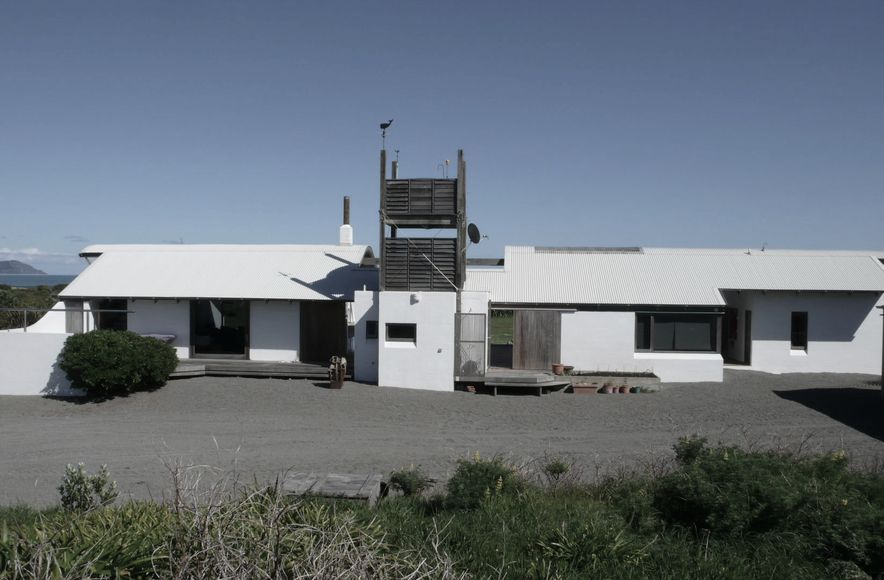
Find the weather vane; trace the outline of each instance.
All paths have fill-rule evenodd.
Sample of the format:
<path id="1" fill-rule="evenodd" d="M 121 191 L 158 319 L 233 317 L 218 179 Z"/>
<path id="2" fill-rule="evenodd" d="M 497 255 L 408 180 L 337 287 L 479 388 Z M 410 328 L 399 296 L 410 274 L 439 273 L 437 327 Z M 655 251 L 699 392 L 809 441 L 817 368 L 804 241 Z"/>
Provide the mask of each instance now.
<path id="1" fill-rule="evenodd" d="M 385 146 L 386 132 L 393 122 L 393 118 L 388 121 L 380 124 L 380 127 L 382 131 L 382 149 L 385 149 Z"/>

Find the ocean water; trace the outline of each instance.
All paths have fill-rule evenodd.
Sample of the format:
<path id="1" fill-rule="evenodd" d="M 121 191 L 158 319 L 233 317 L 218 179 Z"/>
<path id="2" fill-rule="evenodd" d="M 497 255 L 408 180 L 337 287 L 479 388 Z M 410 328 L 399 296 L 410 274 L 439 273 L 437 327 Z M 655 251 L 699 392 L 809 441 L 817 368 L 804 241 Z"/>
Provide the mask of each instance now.
<path id="1" fill-rule="evenodd" d="M 42 285 L 51 286 L 70 283 L 76 276 L 74 275 L 52 275 L 32 274 L 28 275 L 16 274 L 0 274 L 0 285 L 7 285 L 15 287 L 34 287 Z"/>

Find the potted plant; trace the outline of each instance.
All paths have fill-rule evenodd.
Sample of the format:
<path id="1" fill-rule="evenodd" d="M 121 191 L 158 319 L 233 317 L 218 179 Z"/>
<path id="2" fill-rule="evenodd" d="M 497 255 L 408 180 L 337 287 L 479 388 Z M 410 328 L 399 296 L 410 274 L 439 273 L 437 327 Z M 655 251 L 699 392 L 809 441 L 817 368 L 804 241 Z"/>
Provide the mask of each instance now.
<path id="1" fill-rule="evenodd" d="M 561 363 L 555 363 L 553 364 L 552 365 L 552 371 L 554 375 L 560 376 L 564 374 L 564 370 L 565 366 Z"/>
<path id="2" fill-rule="evenodd" d="M 614 387 L 611 382 L 607 381 L 603 384 L 601 391 L 601 393 L 606 394 L 610 394 L 614 392 Z"/>

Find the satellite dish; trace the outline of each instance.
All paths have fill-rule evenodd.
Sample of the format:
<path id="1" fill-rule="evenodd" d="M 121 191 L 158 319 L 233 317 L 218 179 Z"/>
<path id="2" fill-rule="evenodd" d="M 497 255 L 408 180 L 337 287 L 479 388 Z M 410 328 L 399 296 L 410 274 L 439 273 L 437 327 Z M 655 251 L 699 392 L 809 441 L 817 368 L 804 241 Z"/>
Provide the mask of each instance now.
<path id="1" fill-rule="evenodd" d="M 479 228 L 473 223 L 469 223 L 467 230 L 468 236 L 472 243 L 477 244 L 481 241 L 481 236 Z"/>

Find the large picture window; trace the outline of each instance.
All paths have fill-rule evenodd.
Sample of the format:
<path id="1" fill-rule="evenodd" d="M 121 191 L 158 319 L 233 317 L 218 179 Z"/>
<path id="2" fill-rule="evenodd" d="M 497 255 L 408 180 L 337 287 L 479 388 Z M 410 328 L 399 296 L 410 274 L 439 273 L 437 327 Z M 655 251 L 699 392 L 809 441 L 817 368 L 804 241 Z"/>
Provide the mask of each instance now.
<path id="1" fill-rule="evenodd" d="M 718 348 L 718 329 L 720 316 L 713 314 L 667 313 L 636 313 L 635 346 L 637 351 L 686 352 L 716 352 Z"/>

